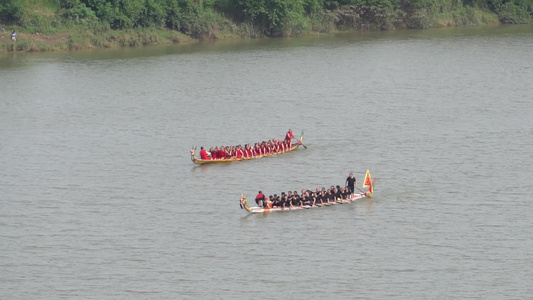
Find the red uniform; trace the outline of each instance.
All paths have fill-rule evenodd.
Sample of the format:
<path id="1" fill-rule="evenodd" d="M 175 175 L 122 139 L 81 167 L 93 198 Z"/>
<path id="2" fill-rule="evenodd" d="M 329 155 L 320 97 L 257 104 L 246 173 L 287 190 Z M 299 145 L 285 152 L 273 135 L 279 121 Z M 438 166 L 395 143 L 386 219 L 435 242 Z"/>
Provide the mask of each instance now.
<path id="1" fill-rule="evenodd" d="M 208 150 L 202 149 L 200 152 L 200 158 L 205 160 L 209 160 L 212 159 L 208 156 L 207 151 Z"/>
<path id="2" fill-rule="evenodd" d="M 218 152 L 218 153 L 217 157 L 223 159 L 227 158 L 226 157 L 226 154 L 224 150 L 222 149 L 221 148 Z"/>
<path id="3" fill-rule="evenodd" d="M 285 140 L 288 141 L 289 141 L 293 138 L 294 138 L 292 131 L 291 131 L 287 132 L 287 133 L 285 137 Z"/>
<path id="4" fill-rule="evenodd" d="M 235 156 L 237 158 L 241 158 L 243 157 L 243 153 L 242 149 L 238 149 Z"/>
<path id="5" fill-rule="evenodd" d="M 264 147 L 263 145 L 262 153 L 263 151 L 263 155 L 267 155 L 270 154 L 270 150 L 268 146 L 266 144 Z"/>
<path id="6" fill-rule="evenodd" d="M 292 132 L 292 130 L 289 130 L 286 135 L 285 137 L 285 141 L 287 144 L 289 148 L 291 148 L 292 142 L 292 138 L 293 140 L 294 136 Z"/>
<path id="7" fill-rule="evenodd" d="M 259 191 L 259 192 L 255 199 L 257 205 L 259 206 L 263 206 L 264 202 L 266 198 L 264 194 L 263 195 L 261 191 Z"/>
<path id="8" fill-rule="evenodd" d="M 275 153 L 279 153 L 280 151 L 279 144 L 276 142 L 274 142 L 273 147 L 273 152 Z"/>

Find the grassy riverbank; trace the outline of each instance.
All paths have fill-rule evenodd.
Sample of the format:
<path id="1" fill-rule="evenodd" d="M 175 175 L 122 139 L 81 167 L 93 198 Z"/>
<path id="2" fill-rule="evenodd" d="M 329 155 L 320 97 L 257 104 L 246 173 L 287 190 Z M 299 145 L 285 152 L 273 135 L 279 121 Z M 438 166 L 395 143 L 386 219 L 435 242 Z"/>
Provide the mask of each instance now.
<path id="1" fill-rule="evenodd" d="M 5 53 L 14 51 L 21 52 L 64 51 L 98 48 L 134 47 L 139 46 L 157 44 L 161 44 L 180 43 L 184 44 L 197 42 L 198 40 L 177 31 L 161 29 L 157 30 L 151 29 L 109 30 L 105 32 L 97 33 L 90 30 L 78 28 L 66 28 L 56 33 L 43 34 L 39 33 L 27 33 L 22 29 L 17 29 L 17 42 L 10 41 L 10 36 L 11 32 L 7 32 L 0 37 L 0 51 Z"/>
<path id="2" fill-rule="evenodd" d="M 0 4 L 0 53 L 19 52 L 64 51 L 97 48 L 133 47 L 157 44 L 187 44 L 205 40 L 286 37 L 293 37 L 353 30 L 371 31 L 376 30 L 417 29 L 458 26 L 481 26 L 487 24 L 514 23 L 529 23 L 532 19 L 532 0 L 492 1 L 415 0 L 411 1 L 387 0 L 366 1 L 358 0 L 329 1 L 323 0 L 251 0 L 233 1 L 153 0 L 151 5 L 141 0 L 133 0 L 126 3 L 137 4 L 137 12 L 130 6 L 109 6 L 115 1 L 103 1 L 108 6 L 89 6 L 95 2 L 79 0 L 5 0 L 8 4 Z M 17 32 L 16 42 L 11 39 L 12 29 Z M 172 7 L 169 2 L 179 6 Z"/>

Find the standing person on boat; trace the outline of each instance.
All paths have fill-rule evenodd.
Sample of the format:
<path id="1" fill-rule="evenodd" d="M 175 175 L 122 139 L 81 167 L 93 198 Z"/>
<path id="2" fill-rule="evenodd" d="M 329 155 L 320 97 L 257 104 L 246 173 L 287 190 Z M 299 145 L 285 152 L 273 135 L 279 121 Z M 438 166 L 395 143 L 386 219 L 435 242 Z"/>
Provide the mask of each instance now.
<path id="1" fill-rule="evenodd" d="M 255 197 L 255 201 L 258 206 L 262 207 L 265 202 L 265 195 L 260 191 L 259 191 L 257 196 Z"/>
<path id="2" fill-rule="evenodd" d="M 210 155 L 207 151 L 207 149 L 206 151 L 202 145 L 201 147 L 200 154 L 200 158 L 204 160 L 209 160 L 211 159 Z"/>
<path id="3" fill-rule="evenodd" d="M 356 179 L 353 175 L 353 173 L 350 173 L 346 180 L 345 184 L 345 188 L 346 186 L 353 195 L 354 191 L 354 190 L 357 185 L 356 184 Z"/>
<path id="4" fill-rule="evenodd" d="M 286 132 L 285 141 L 288 145 L 289 149 L 291 148 L 292 144 L 292 139 L 296 139 L 293 134 L 292 129 L 289 129 L 287 133 Z"/>

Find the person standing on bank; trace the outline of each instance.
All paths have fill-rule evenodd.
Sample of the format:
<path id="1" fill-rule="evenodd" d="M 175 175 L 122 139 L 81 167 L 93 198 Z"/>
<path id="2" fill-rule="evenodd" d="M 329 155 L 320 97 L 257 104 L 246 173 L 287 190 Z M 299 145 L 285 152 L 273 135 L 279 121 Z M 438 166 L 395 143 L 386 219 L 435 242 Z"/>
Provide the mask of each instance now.
<path id="1" fill-rule="evenodd" d="M 16 42 L 16 32 L 17 31 L 13 30 L 11 36 L 11 40 L 14 42 Z"/>
<path id="2" fill-rule="evenodd" d="M 350 173 L 346 180 L 345 187 L 347 187 L 349 190 L 352 195 L 356 186 L 356 179 L 353 175 L 353 173 Z"/>

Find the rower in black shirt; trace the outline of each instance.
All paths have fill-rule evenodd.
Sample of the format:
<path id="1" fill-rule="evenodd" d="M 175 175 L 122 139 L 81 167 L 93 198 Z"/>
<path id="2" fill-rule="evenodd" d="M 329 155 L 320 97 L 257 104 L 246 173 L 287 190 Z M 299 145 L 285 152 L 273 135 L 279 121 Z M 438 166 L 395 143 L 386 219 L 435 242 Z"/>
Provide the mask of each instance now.
<path id="1" fill-rule="evenodd" d="M 283 195 L 282 198 L 282 199 L 284 198 L 283 202 L 283 206 L 284 208 L 288 208 L 291 207 L 292 193 L 292 191 L 289 191 L 287 195 Z"/>
<path id="2" fill-rule="evenodd" d="M 316 198 L 315 205 L 323 205 L 325 200 L 325 190 L 321 190 L 317 195 Z"/>
<path id="3" fill-rule="evenodd" d="M 291 202 L 292 207 L 293 206 L 302 206 L 302 203 L 301 198 L 297 191 L 294 191 L 293 194 Z"/>
<path id="4" fill-rule="evenodd" d="M 344 200 L 348 199 L 351 193 L 350 194 L 349 189 L 345 188 L 341 188 L 341 195 L 343 200 Z"/>
<path id="5" fill-rule="evenodd" d="M 338 184 L 336 187 L 336 198 L 337 202 L 338 200 L 342 200 L 343 199 L 340 187 Z"/>
<path id="6" fill-rule="evenodd" d="M 276 194 L 274 194 L 273 201 L 273 206 L 276 207 L 282 207 L 281 197 Z"/>
<path id="7" fill-rule="evenodd" d="M 305 191 L 303 197 L 303 202 L 302 200 L 304 206 L 312 206 L 313 202 L 312 196 L 311 196 L 309 191 Z"/>
<path id="8" fill-rule="evenodd" d="M 331 190 L 328 190 L 328 192 L 326 196 L 326 199 L 327 203 L 334 202 L 335 202 L 335 195 L 333 191 L 333 190 L 329 189 Z"/>

